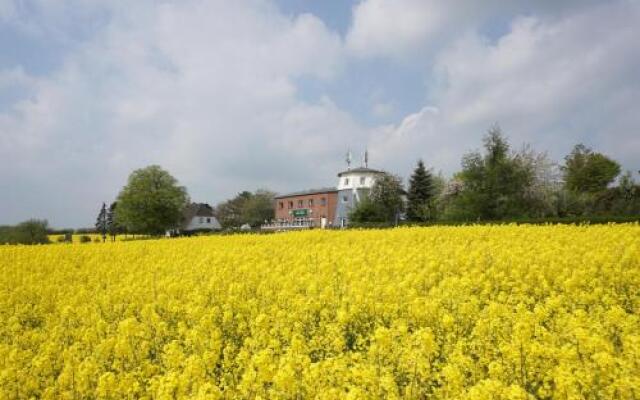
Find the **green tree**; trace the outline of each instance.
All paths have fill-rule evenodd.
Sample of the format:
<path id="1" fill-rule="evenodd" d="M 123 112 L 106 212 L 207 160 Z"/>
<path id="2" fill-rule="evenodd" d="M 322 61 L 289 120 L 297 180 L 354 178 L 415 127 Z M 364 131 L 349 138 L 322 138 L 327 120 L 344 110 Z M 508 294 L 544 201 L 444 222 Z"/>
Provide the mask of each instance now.
<path id="1" fill-rule="evenodd" d="M 570 154 L 565 157 L 565 164 L 562 168 L 564 175 L 565 185 L 568 190 L 576 192 L 595 193 L 604 191 L 611 182 L 620 174 L 621 170 L 620 165 L 615 161 L 600 153 L 594 152 L 589 148 L 582 144 L 577 144 Z"/>
<path id="2" fill-rule="evenodd" d="M 407 219 L 410 221 L 426 221 L 433 218 L 433 203 L 435 191 L 434 181 L 431 173 L 426 169 L 422 160 L 419 160 L 417 165 L 410 179 L 407 197 Z"/>
<path id="3" fill-rule="evenodd" d="M 16 230 L 18 243 L 31 244 L 45 244 L 50 243 L 48 236 L 48 221 L 46 220 L 31 219 L 17 225 Z"/>
<path id="4" fill-rule="evenodd" d="M 535 171 L 532 165 L 524 158 L 510 152 L 510 146 L 498 125 L 492 127 L 484 137 L 484 154 L 477 152 L 468 153 L 462 159 L 462 171 L 454 176 L 455 180 L 461 182 L 461 189 L 459 193 L 452 197 L 452 203 L 448 208 L 448 217 L 458 219 L 499 219 L 509 217 L 527 216 L 530 208 L 530 193 L 535 181 Z"/>
<path id="5" fill-rule="evenodd" d="M 148 167 L 136 170 L 129 176 L 128 183 L 120 192 L 117 199 L 117 223 L 124 227 L 130 232 L 156 235 L 160 235 L 169 229 L 175 228 L 182 221 L 184 208 L 189 204 L 189 198 L 186 189 L 178 184 L 177 180 L 159 166 L 153 165 Z"/>
<path id="6" fill-rule="evenodd" d="M 97 232 L 101 234 L 103 243 L 106 241 L 106 237 L 108 229 L 106 204 L 103 202 L 102 206 L 98 215 L 95 225 Z"/>
<path id="7" fill-rule="evenodd" d="M 493 126 L 484 139 L 485 154 L 484 159 L 484 179 L 482 183 L 483 198 L 485 202 L 483 211 L 485 218 L 494 219 L 513 216 L 520 216 L 526 212 L 526 205 L 523 199 L 525 193 L 532 180 L 532 172 L 519 162 L 517 158 L 509 153 L 510 147 L 499 126 Z"/>
<path id="8" fill-rule="evenodd" d="M 404 191 L 401 178 L 395 175 L 384 173 L 376 178 L 375 182 L 371 189 L 369 196 L 370 201 L 374 204 L 379 213 L 380 218 L 382 222 L 397 223 L 404 210 L 404 201 L 403 199 Z"/>
<path id="9" fill-rule="evenodd" d="M 379 207 L 369 197 L 365 197 L 350 211 L 349 216 L 349 220 L 354 223 L 360 223 L 383 222 L 385 218 L 384 217 Z"/>
<path id="10" fill-rule="evenodd" d="M 253 227 L 258 227 L 266 221 L 272 220 L 275 216 L 274 201 L 275 193 L 265 189 L 258 189 L 254 193 L 247 191 L 240 192 L 233 198 L 223 202 L 217 205 L 215 212 L 216 217 L 223 228 L 237 228 L 245 224 L 248 224 Z"/>
<path id="11" fill-rule="evenodd" d="M 589 214 L 598 215 L 625 216 L 636 216 L 640 215 L 640 187 L 636 184 L 630 171 L 627 171 L 621 175 L 617 186 L 607 188 L 607 189 L 594 194 L 593 193 L 571 192 L 577 195 L 584 196 L 588 196 L 591 201 Z"/>
<path id="12" fill-rule="evenodd" d="M 434 220 L 441 217 L 446 207 L 448 198 L 447 193 L 448 188 L 449 190 L 449 182 L 444 176 L 441 171 L 437 174 L 432 175 L 433 189 L 433 198 L 431 204 L 431 218 Z"/>
<path id="13" fill-rule="evenodd" d="M 117 202 L 112 202 L 109 207 L 107 214 L 106 220 L 108 234 L 111 236 L 111 242 L 115 242 L 117 234 L 121 232 L 121 228 L 118 224 L 117 220 L 116 213 Z"/>
<path id="14" fill-rule="evenodd" d="M 275 193 L 263 189 L 259 189 L 244 201 L 241 210 L 241 223 L 247 223 L 252 227 L 258 227 L 266 221 L 270 221 L 275 217 L 274 202 Z"/>
<path id="15" fill-rule="evenodd" d="M 226 229 L 240 227 L 245 222 L 243 216 L 246 202 L 254 195 L 248 191 L 244 191 L 239 193 L 233 198 L 223 202 L 217 205 L 215 211 L 215 215 L 222 227 Z M 273 209 L 273 204 L 270 205 Z"/>
<path id="16" fill-rule="evenodd" d="M 635 197 L 637 192 L 637 186 L 632 174 L 628 169 L 619 179 L 619 187 L 623 197 L 629 199 Z"/>
<path id="17" fill-rule="evenodd" d="M 522 150 L 515 154 L 515 161 L 518 167 L 527 172 L 528 181 L 524 194 L 521 198 L 526 209 L 525 214 L 530 217 L 539 218 L 559 216 L 558 204 L 560 200 L 562 189 L 562 182 L 560 170 L 558 165 L 555 161 L 550 160 L 547 153 L 537 153 L 528 146 L 524 146 Z"/>

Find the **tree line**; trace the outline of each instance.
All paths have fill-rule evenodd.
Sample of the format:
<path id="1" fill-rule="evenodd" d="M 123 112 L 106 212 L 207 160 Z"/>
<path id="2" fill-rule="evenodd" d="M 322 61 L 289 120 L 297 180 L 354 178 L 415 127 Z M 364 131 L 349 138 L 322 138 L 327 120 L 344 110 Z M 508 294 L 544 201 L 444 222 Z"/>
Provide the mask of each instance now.
<path id="1" fill-rule="evenodd" d="M 425 223 L 443 221 L 498 221 L 523 219 L 636 217 L 640 216 L 640 187 L 634 182 L 631 171 L 627 171 L 620 176 L 621 167 L 618 162 L 581 144 L 576 145 L 561 165 L 551 161 L 545 153 L 538 153 L 527 146 L 518 151 L 514 151 L 498 125 L 491 127 L 483 139 L 484 152 L 476 151 L 465 154 L 462 159 L 462 168 L 448 180 L 426 168 L 423 161 L 419 160 L 409 180 L 406 191 L 400 176 L 384 174 L 372 187 L 369 197 L 356 206 L 351 213 L 351 221 L 360 224 L 374 223 L 391 224 L 404 220 L 411 223 Z M 618 176 L 618 185 L 611 186 Z"/>
<path id="2" fill-rule="evenodd" d="M 502 130 L 496 125 L 489 129 L 483 140 L 483 150 L 464 154 L 461 163 L 462 168 L 449 179 L 428 169 L 422 160 L 418 161 L 405 189 L 402 178 L 396 175 L 386 173 L 379 177 L 368 195 L 350 213 L 351 222 L 357 224 L 381 224 L 453 222 L 503 221 L 526 219 L 639 217 L 640 213 L 640 188 L 635 182 L 630 171 L 622 172 L 618 162 L 581 144 L 576 145 L 561 165 L 551 161 L 545 153 L 538 153 L 526 146 L 514 152 Z M 109 205 L 102 203 L 93 229 L 80 233 L 99 233 L 104 241 L 113 240 L 120 234 L 163 235 L 166 231 L 180 226 L 184 222 L 184 211 L 191 203 L 187 189 L 158 165 L 152 165 L 132 172 L 114 202 Z M 255 228 L 274 218 L 274 193 L 263 188 L 254 192 L 244 191 L 214 206 L 214 214 L 225 231 L 244 227 Z M 14 226 L 0 226 L 0 243 L 49 243 L 48 235 L 51 231 L 46 220 L 33 219 Z M 611 186 L 618 177 L 617 185 Z"/>
<path id="3" fill-rule="evenodd" d="M 46 244 L 50 242 L 48 235 L 49 231 L 48 222 L 45 220 L 31 219 L 12 226 L 0 226 L 0 244 Z"/>
<path id="4" fill-rule="evenodd" d="M 116 200 L 108 207 L 103 203 L 96 220 L 95 231 L 101 235 L 105 242 L 109 236 L 114 241 L 117 234 L 127 233 L 151 235 L 157 236 L 165 234 L 169 230 L 179 228 L 184 222 L 184 211 L 192 203 L 185 187 L 179 185 L 177 180 L 167 171 L 156 165 L 132 171 L 126 184 L 119 193 Z M 214 207 L 214 214 L 224 230 L 238 228 L 244 225 L 255 228 L 274 217 L 274 192 L 260 189 L 253 192 L 245 191 L 241 192 L 233 198 L 222 202 Z"/>

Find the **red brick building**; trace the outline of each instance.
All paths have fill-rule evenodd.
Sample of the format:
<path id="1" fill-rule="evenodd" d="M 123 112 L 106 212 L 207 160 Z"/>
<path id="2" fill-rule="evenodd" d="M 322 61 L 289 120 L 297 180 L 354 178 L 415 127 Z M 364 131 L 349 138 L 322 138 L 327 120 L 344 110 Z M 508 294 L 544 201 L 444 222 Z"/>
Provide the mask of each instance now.
<path id="1" fill-rule="evenodd" d="M 336 188 L 323 188 L 319 189 L 296 192 L 280 195 L 275 197 L 275 221 L 278 223 L 296 223 L 318 227 L 323 227 L 323 220 L 326 226 L 331 226 L 335 218 L 338 192 Z"/>

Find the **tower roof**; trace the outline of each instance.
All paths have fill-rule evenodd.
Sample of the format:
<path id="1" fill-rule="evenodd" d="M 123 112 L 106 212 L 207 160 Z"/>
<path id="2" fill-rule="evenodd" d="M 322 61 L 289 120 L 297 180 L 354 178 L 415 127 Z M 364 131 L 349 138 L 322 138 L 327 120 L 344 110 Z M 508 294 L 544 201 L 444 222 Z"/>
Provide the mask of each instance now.
<path id="1" fill-rule="evenodd" d="M 357 167 L 359 168 L 355 168 L 340 172 L 337 176 L 340 177 L 351 174 L 367 173 L 376 174 L 381 174 L 385 172 L 383 171 L 377 170 L 369 168 L 363 167 Z"/>

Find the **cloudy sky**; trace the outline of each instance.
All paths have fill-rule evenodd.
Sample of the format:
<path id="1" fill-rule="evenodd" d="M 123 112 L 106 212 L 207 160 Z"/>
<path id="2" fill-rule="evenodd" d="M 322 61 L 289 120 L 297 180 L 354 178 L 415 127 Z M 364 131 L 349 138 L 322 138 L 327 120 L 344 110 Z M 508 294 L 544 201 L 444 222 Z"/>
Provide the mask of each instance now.
<path id="1" fill-rule="evenodd" d="M 632 0 L 447 1 L 443 0 L 233 0 L 119 0 L 98 2 L 82 0 L 0 0 L 0 223 L 14 223 L 32 217 L 46 218 L 56 227 L 92 226 L 101 202 L 113 200 L 133 169 L 159 163 L 187 187 L 194 201 L 217 203 L 244 189 L 268 188 L 280 192 L 335 184 L 335 173 L 344 168 L 344 153 L 350 147 L 356 157 L 368 146 L 372 165 L 406 177 L 418 158 L 448 175 L 458 169 L 461 155 L 480 147 L 482 134 L 497 121 L 516 147 L 526 143 L 560 161 L 576 142 L 584 143 L 619 160 L 625 169 L 640 170 L 640 1 Z"/>

